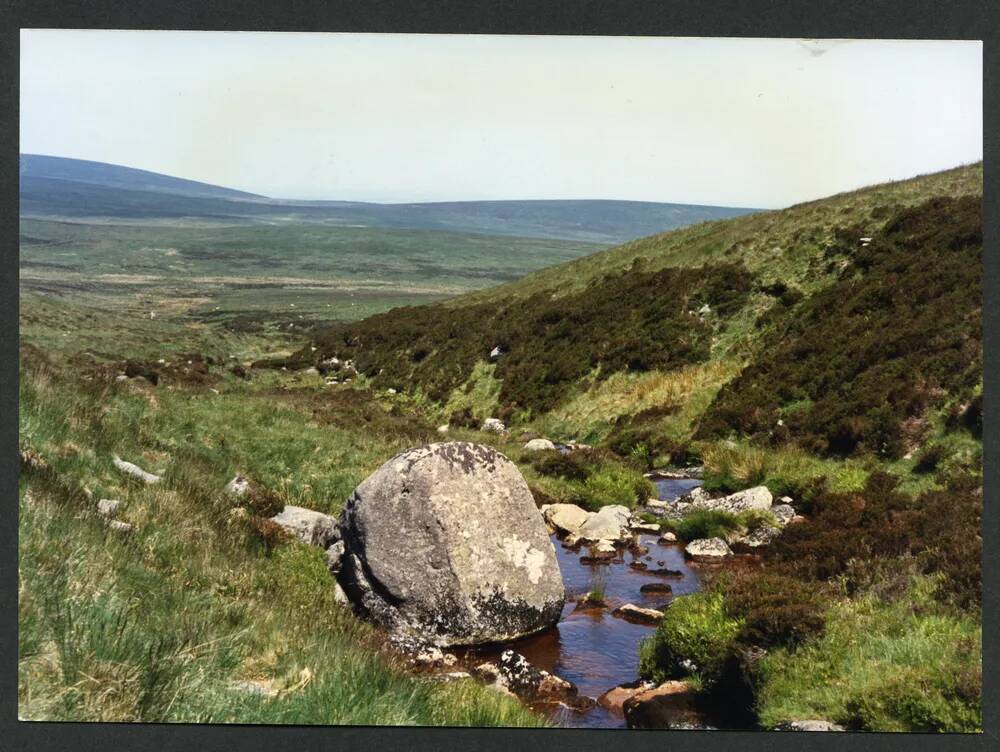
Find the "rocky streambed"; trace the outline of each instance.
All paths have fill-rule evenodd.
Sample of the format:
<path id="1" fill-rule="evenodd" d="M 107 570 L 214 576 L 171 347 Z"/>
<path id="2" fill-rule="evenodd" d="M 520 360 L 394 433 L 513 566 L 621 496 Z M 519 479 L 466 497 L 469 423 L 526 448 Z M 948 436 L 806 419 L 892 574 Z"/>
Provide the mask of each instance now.
<path id="1" fill-rule="evenodd" d="M 661 542 L 659 533 L 639 533 L 636 538 L 637 546 L 619 549 L 617 556 L 600 562 L 590 561 L 586 545 L 566 546 L 566 539 L 551 535 L 566 591 L 566 601 L 558 624 L 550 630 L 504 645 L 470 649 L 459 652 L 461 663 L 470 666 L 487 661 L 497 662 L 508 649 L 520 654 L 536 667 L 575 684 L 578 694 L 577 700 L 562 703 L 542 702 L 535 706 L 564 727 L 623 728 L 627 725 L 621 703 L 621 693 L 614 688 L 637 683 L 639 642 L 654 632 L 656 625 L 618 611 L 627 604 L 661 611 L 675 597 L 699 591 L 701 584 L 700 566 L 685 559 L 683 544 Z M 700 706 L 686 700 L 676 703 L 676 717 L 670 725 L 699 728 L 747 728 L 746 714 L 735 712 L 733 708 Z M 653 478 L 660 499 L 671 503 L 702 483 L 695 478 Z M 603 605 L 590 605 L 585 601 L 587 594 L 597 590 L 603 591 Z"/>

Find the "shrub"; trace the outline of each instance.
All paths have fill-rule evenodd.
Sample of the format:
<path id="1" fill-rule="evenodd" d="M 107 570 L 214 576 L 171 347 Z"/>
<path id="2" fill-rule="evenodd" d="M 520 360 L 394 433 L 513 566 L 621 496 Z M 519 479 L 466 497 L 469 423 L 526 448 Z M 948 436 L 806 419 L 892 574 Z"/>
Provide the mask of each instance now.
<path id="1" fill-rule="evenodd" d="M 584 481 L 587 477 L 589 469 L 578 453 L 570 453 L 564 454 L 556 449 L 532 452 L 528 460 L 530 465 L 540 474 L 553 477 L 559 477 L 569 480 Z"/>
<path id="2" fill-rule="evenodd" d="M 781 645 L 795 645 L 819 633 L 823 627 L 823 617 L 829 598 L 822 587 L 777 572 L 735 570 L 726 574 L 724 588 L 726 609 L 731 617 L 739 619 L 743 624 L 738 640 L 747 645 L 768 648 Z"/>
<path id="3" fill-rule="evenodd" d="M 605 465 L 600 467 L 587 477 L 579 498 L 580 504 L 593 510 L 606 505 L 620 504 L 631 508 L 655 495 L 655 487 L 639 472 L 623 465 Z"/>
<path id="4" fill-rule="evenodd" d="M 693 675 L 706 689 L 721 678 L 727 663 L 733 655 L 736 640 L 743 627 L 742 621 L 729 616 L 725 609 L 721 593 L 707 591 L 679 597 L 668 607 L 655 633 L 640 644 L 639 655 L 639 673 L 644 678 L 659 683 L 669 679 Z"/>
<path id="5" fill-rule="evenodd" d="M 947 450 L 940 444 L 930 444 L 921 451 L 913 468 L 913 472 L 920 474 L 927 474 L 932 472 L 937 469 L 939 465 L 947 456 Z"/>

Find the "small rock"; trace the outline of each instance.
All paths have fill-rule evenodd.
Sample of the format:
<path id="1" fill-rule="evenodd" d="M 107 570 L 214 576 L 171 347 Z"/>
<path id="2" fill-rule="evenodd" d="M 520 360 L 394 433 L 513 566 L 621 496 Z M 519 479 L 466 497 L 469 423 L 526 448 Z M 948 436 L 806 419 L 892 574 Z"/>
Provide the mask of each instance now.
<path id="1" fill-rule="evenodd" d="M 103 516 L 110 518 L 115 516 L 121 504 L 121 500 L 107 499 L 100 499 L 97 504 L 97 512 Z"/>
<path id="2" fill-rule="evenodd" d="M 286 505 L 281 513 L 269 518 L 274 522 L 305 543 L 318 546 L 327 549 L 340 538 L 336 519 L 328 515 L 312 510 L 296 506 Z"/>
<path id="3" fill-rule="evenodd" d="M 436 678 L 444 682 L 464 680 L 473 678 L 470 673 L 463 671 L 456 671 L 454 672 L 449 672 L 438 674 Z"/>
<path id="4" fill-rule="evenodd" d="M 753 551 L 770 544 L 780 533 L 780 529 L 769 525 L 762 525 L 748 533 L 736 539 L 733 545 L 741 549 Z"/>
<path id="5" fill-rule="evenodd" d="M 315 367 L 310 367 L 304 370 L 304 374 L 309 375 L 319 375 L 319 370 Z"/>
<path id="6" fill-rule="evenodd" d="M 629 528 L 631 520 L 631 512 L 627 507 L 620 505 L 605 505 L 598 512 L 590 514 L 578 532 L 581 537 L 589 541 L 608 540 L 622 540 L 632 537 Z"/>
<path id="7" fill-rule="evenodd" d="M 612 688 L 597 698 L 597 704 L 619 715 L 623 715 L 623 705 L 627 700 L 656 686 L 652 683 L 643 681 L 638 681 Z"/>
<path id="8" fill-rule="evenodd" d="M 132 524 L 116 520 L 111 520 L 108 524 L 109 529 L 128 534 L 134 532 L 134 527 Z"/>
<path id="9" fill-rule="evenodd" d="M 436 428 L 438 434 L 444 434 L 448 433 L 449 429 L 449 425 L 447 424 L 443 424 L 439 426 Z"/>
<path id="10" fill-rule="evenodd" d="M 496 418 L 487 418 L 484 422 L 481 428 L 482 431 L 487 432 L 501 434 L 506 433 L 506 425 L 500 420 Z"/>
<path id="11" fill-rule="evenodd" d="M 640 593 L 645 594 L 672 594 L 672 586 L 667 583 L 648 583 L 640 586 Z"/>
<path id="12" fill-rule="evenodd" d="M 634 532 L 647 533 L 658 533 L 660 530 L 660 526 L 658 523 L 634 522 L 630 525 L 630 529 Z"/>
<path id="13" fill-rule="evenodd" d="M 658 540 L 658 544 L 672 544 L 678 542 L 677 536 L 673 532 L 667 531 L 662 534 Z"/>
<path id="14" fill-rule="evenodd" d="M 815 731 L 824 732 L 841 732 L 845 730 L 844 727 L 826 720 L 816 719 L 808 720 L 794 720 L 783 723 L 778 726 L 776 730 L 787 731 L 798 731 L 811 732 Z"/>
<path id="15" fill-rule="evenodd" d="M 626 699 L 623 704 L 623 710 L 628 728 L 676 728 L 680 726 L 690 727 L 697 724 L 700 720 L 695 707 L 694 694 L 686 682 L 673 680 L 636 694 Z"/>
<path id="16" fill-rule="evenodd" d="M 788 524 L 795 516 L 795 511 L 793 507 L 785 503 L 782 503 L 771 507 L 769 511 L 775 518 L 779 525 L 783 526 Z"/>
<path id="17" fill-rule="evenodd" d="M 553 442 L 547 439 L 541 438 L 536 438 L 530 440 L 524 444 L 524 449 L 530 451 L 535 451 L 554 450 L 555 446 Z"/>
<path id="18" fill-rule="evenodd" d="M 682 579 L 684 575 L 682 571 L 678 570 L 674 570 L 666 568 L 662 568 L 662 562 L 661 564 L 661 568 L 647 570 L 649 574 L 675 579 Z"/>
<path id="19" fill-rule="evenodd" d="M 658 610 L 644 607 L 629 603 L 618 608 L 613 611 L 611 615 L 620 617 L 629 621 L 647 624 L 657 624 L 663 619 L 663 612 Z"/>
<path id="20" fill-rule="evenodd" d="M 717 561 L 732 555 L 732 551 L 727 543 L 722 538 L 711 538 L 707 539 L 699 539 L 689 542 L 685 548 L 685 553 L 687 557 L 697 561 Z"/>
<path id="21" fill-rule="evenodd" d="M 418 653 L 412 658 L 412 662 L 416 665 L 420 666 L 431 667 L 439 665 L 443 663 L 443 652 L 438 648 L 434 646 L 428 646 Z"/>
<path id="22" fill-rule="evenodd" d="M 148 484 L 156 483 L 162 480 L 161 476 L 146 472 L 138 466 L 130 462 L 125 461 L 116 455 L 114 455 L 113 462 L 118 469 L 127 474 L 137 478 Z"/>
<path id="23" fill-rule="evenodd" d="M 489 662 L 485 662 L 472 668 L 471 673 L 474 677 L 488 684 L 494 684 L 500 679 L 500 672 L 499 668 L 496 664 Z"/>
<path id="24" fill-rule="evenodd" d="M 334 602 L 343 606 L 350 606 L 350 601 L 348 597 L 341 586 L 334 579 L 333 583 L 334 593 Z"/>
<path id="25" fill-rule="evenodd" d="M 631 561 L 628 566 L 633 569 L 640 571 L 644 571 L 648 569 L 648 565 L 641 561 Z"/>
<path id="26" fill-rule="evenodd" d="M 244 496 L 249 491 L 250 485 L 249 480 L 241 474 L 238 474 L 229 482 L 225 488 L 225 492 L 237 498 Z"/>
<path id="27" fill-rule="evenodd" d="M 340 571 L 342 564 L 345 551 L 345 542 L 337 540 L 328 547 L 326 552 L 327 560 L 327 567 L 332 575 L 336 575 Z"/>
<path id="28" fill-rule="evenodd" d="M 577 535 L 591 514 L 577 505 L 565 503 L 558 503 L 541 506 L 542 515 L 545 521 L 560 531 L 572 535 Z"/>
<path id="29" fill-rule="evenodd" d="M 245 693 L 269 698 L 278 695 L 277 691 L 268 680 L 238 680 L 230 683 L 229 685 L 232 690 Z"/>
<path id="30" fill-rule="evenodd" d="M 393 395 L 397 394 L 397 390 L 394 388 L 388 388 L 387 390 L 387 394 L 392 395 Z"/>

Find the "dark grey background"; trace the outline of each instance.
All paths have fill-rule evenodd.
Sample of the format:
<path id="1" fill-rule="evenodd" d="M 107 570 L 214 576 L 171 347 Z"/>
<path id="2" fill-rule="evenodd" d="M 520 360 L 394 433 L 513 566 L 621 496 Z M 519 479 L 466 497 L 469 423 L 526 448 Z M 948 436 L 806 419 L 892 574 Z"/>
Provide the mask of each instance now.
<path id="1" fill-rule="evenodd" d="M 997 655 L 998 479 L 997 383 L 1000 366 L 998 333 L 1000 261 L 996 256 L 1000 208 L 995 174 L 1000 3 L 926 0 L 633 0 L 417 2 L 413 0 L 231 0 L 227 3 L 198 0 L 2 0 L 3 36 L 0 45 L 0 135 L 3 157 L 0 249 L 0 530 L 0 750 L 143 750 L 147 752 L 237 750 L 241 752 L 325 749 L 426 750 L 449 749 L 489 750 L 556 749 L 602 752 L 614 748 L 679 752 L 698 749 L 784 750 L 849 748 L 853 750 L 998 749 Z M 986 341 L 985 370 L 984 649 L 984 735 L 803 734 L 594 730 L 491 730 L 469 729 L 24 723 L 17 721 L 17 502 L 18 180 L 18 31 L 30 27 L 156 29 L 493 33 L 604 35 L 984 39 L 984 133 L 986 234 L 984 324 Z"/>

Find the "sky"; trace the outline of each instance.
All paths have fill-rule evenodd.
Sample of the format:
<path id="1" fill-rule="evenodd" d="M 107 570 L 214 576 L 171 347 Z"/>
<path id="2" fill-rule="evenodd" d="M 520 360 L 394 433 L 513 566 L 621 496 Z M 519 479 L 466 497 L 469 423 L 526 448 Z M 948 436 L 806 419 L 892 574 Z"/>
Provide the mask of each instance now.
<path id="1" fill-rule="evenodd" d="M 605 198 L 765 208 L 777 208 L 867 185 L 948 168 L 982 159 L 982 47 L 980 42 L 657 38 L 59 30 L 21 30 L 21 152 L 80 158 L 130 166 L 281 198 L 399 202 L 456 200 Z"/>

